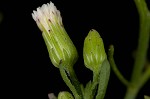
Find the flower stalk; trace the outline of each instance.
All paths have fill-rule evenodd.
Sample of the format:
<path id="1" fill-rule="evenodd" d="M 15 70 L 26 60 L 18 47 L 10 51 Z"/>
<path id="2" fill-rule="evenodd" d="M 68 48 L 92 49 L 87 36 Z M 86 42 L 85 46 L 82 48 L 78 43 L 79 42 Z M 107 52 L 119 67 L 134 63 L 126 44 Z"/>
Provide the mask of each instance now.
<path id="1" fill-rule="evenodd" d="M 40 7 L 37 8 L 37 11 L 33 11 L 32 16 L 35 21 L 36 21 L 37 25 L 42 32 L 42 35 L 48 50 L 50 59 L 54 66 L 60 69 L 60 73 L 64 81 L 70 89 L 76 99 L 82 99 L 82 94 L 80 86 L 80 83 L 77 78 L 74 72 L 73 67 L 78 58 L 78 54 L 76 49 L 74 45 L 63 26 L 62 19 L 59 10 L 57 10 L 57 9 L 52 2 L 45 4 L 44 4 Z"/>

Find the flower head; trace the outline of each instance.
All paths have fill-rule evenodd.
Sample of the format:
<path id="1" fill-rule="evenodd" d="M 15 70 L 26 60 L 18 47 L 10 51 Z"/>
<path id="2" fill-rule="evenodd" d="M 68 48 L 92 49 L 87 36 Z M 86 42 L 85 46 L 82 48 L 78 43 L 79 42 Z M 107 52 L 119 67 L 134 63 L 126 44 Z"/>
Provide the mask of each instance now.
<path id="1" fill-rule="evenodd" d="M 65 30 L 62 23 L 62 19 L 59 10 L 57 10 L 57 9 L 51 1 L 50 3 L 44 4 L 40 7 L 37 8 L 37 11 L 33 11 L 32 16 L 33 18 L 36 22 L 39 28 L 42 32 L 42 35 L 45 41 L 49 54 L 51 60 L 54 66 L 58 67 L 60 64 L 60 63 L 64 65 L 68 70 L 69 66 L 69 65 L 73 65 L 76 61 L 78 56 L 77 51 L 75 47 Z"/>
<path id="2" fill-rule="evenodd" d="M 50 3 L 44 4 L 43 3 L 42 7 L 38 7 L 36 12 L 35 9 L 32 14 L 33 19 L 35 20 L 37 24 L 41 31 L 43 31 L 43 30 L 47 32 L 48 32 L 53 28 L 49 25 L 53 24 L 54 26 L 58 24 L 61 25 L 62 25 L 62 19 L 60 13 L 59 9 L 58 11 L 55 5 L 51 2 Z"/>
<path id="3" fill-rule="evenodd" d="M 101 38 L 99 34 L 96 30 L 92 29 L 89 33 L 85 39 L 84 43 L 83 54 L 85 66 L 91 70 L 96 73 L 99 73 L 100 69 L 102 65 L 102 64 L 107 57 L 105 51 L 102 38 Z"/>

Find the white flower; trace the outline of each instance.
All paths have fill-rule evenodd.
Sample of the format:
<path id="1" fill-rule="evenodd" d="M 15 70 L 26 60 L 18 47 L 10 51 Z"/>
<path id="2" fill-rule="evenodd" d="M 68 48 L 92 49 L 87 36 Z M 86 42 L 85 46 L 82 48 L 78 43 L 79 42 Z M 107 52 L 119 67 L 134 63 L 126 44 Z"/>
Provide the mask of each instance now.
<path id="1" fill-rule="evenodd" d="M 61 25 L 62 25 L 62 19 L 60 13 L 59 9 L 58 11 L 55 5 L 51 2 L 50 3 L 44 4 L 42 6 L 37 8 L 37 11 L 33 10 L 32 16 L 33 18 L 36 22 L 38 26 L 43 33 L 43 31 L 48 32 L 50 32 L 52 28 L 51 24 L 52 26 L 52 23 L 55 27 L 56 24 Z"/>
<path id="2" fill-rule="evenodd" d="M 68 69 L 72 67 L 76 61 L 78 57 L 78 54 L 76 49 L 73 43 L 67 33 L 63 26 L 62 21 L 62 19 L 60 13 L 57 9 L 52 2 L 49 3 L 41 5 L 43 6 L 37 8 L 37 11 L 33 11 L 32 16 L 33 18 L 36 22 L 39 28 L 42 32 L 42 35 L 46 44 L 49 54 L 50 58 L 52 62 L 55 67 L 59 67 L 60 63 Z"/>

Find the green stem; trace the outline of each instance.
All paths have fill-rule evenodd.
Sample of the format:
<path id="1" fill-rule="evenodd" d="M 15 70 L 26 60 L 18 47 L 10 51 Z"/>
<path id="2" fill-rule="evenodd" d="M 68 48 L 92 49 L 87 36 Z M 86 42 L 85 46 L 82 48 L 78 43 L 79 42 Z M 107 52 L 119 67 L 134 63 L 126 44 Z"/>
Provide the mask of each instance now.
<path id="1" fill-rule="evenodd" d="M 142 78 L 138 81 L 137 82 L 137 83 L 131 86 L 128 86 L 128 88 L 124 99 L 135 99 L 139 91 L 146 82 L 150 77 L 150 68 L 149 66 L 143 74 L 142 74 L 140 78 Z"/>
<path id="2" fill-rule="evenodd" d="M 126 94 L 124 99 L 135 99 L 138 93 L 139 89 L 140 88 L 134 87 L 128 87 Z"/>
<path id="3" fill-rule="evenodd" d="M 150 66 L 148 66 L 144 73 L 141 75 L 140 84 L 139 82 L 139 87 L 142 87 L 148 80 L 149 78 L 150 80 Z"/>
<path id="4" fill-rule="evenodd" d="M 149 42 L 150 33 L 149 35 L 150 29 L 150 14 L 146 4 L 145 0 L 134 0 L 135 3 L 138 11 L 139 12 L 140 24 L 138 44 L 135 60 L 135 61 L 132 74 L 131 81 L 132 86 L 128 86 L 126 94 L 124 98 L 125 99 L 135 99 L 142 86 L 144 85 L 149 78 L 150 74 L 149 76 L 149 70 L 146 70 L 143 74 L 143 69 L 146 61 L 147 53 Z"/>
<path id="5" fill-rule="evenodd" d="M 69 77 L 70 75 L 70 79 L 72 83 L 75 87 L 77 91 L 77 92 L 79 95 L 81 99 L 83 99 L 83 94 L 81 88 L 80 82 L 79 82 L 77 77 L 73 68 L 72 68 L 68 70 L 67 71 Z"/>
<path id="6" fill-rule="evenodd" d="M 100 83 L 98 81 L 99 73 L 94 73 L 93 71 L 93 80 L 91 86 L 91 90 L 90 88 L 91 92 L 91 99 L 93 99 L 93 98 L 95 95 L 98 83 Z"/>
<path id="7" fill-rule="evenodd" d="M 80 99 L 80 97 L 77 92 L 75 88 L 72 84 L 69 78 L 68 77 L 66 72 L 62 65 L 60 64 L 59 68 L 61 76 L 62 76 L 62 78 L 66 84 L 72 92 L 75 98 L 76 99 Z"/>
<path id="8" fill-rule="evenodd" d="M 133 83 L 135 82 L 136 84 L 136 82 L 139 78 L 142 72 L 146 59 L 147 53 L 149 42 L 149 38 L 150 26 L 149 13 L 145 0 L 134 0 L 137 7 L 139 13 L 140 23 L 139 35 L 138 46 L 135 59 L 135 62 L 133 70 L 132 77 L 131 79 Z"/>
<path id="9" fill-rule="evenodd" d="M 112 44 L 109 49 L 108 56 L 109 61 L 112 68 L 114 72 L 119 79 L 124 85 L 128 86 L 129 84 L 128 79 L 127 81 L 118 69 L 116 65 L 113 57 L 114 53 L 114 48 Z"/>

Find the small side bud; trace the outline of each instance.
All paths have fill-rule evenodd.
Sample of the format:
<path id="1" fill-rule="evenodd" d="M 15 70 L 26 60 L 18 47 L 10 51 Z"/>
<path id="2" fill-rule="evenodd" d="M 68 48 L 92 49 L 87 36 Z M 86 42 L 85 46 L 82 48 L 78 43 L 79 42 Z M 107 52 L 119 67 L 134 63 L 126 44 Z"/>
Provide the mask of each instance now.
<path id="1" fill-rule="evenodd" d="M 101 66 L 104 60 L 107 58 L 106 55 L 104 47 L 103 41 L 98 32 L 97 31 L 92 29 L 88 34 L 86 38 L 85 38 L 83 51 L 84 63 L 86 67 L 95 73 L 99 73 Z"/>
<path id="2" fill-rule="evenodd" d="M 72 95 L 68 92 L 64 91 L 65 92 L 60 92 L 58 95 L 58 99 L 74 99 Z"/>

